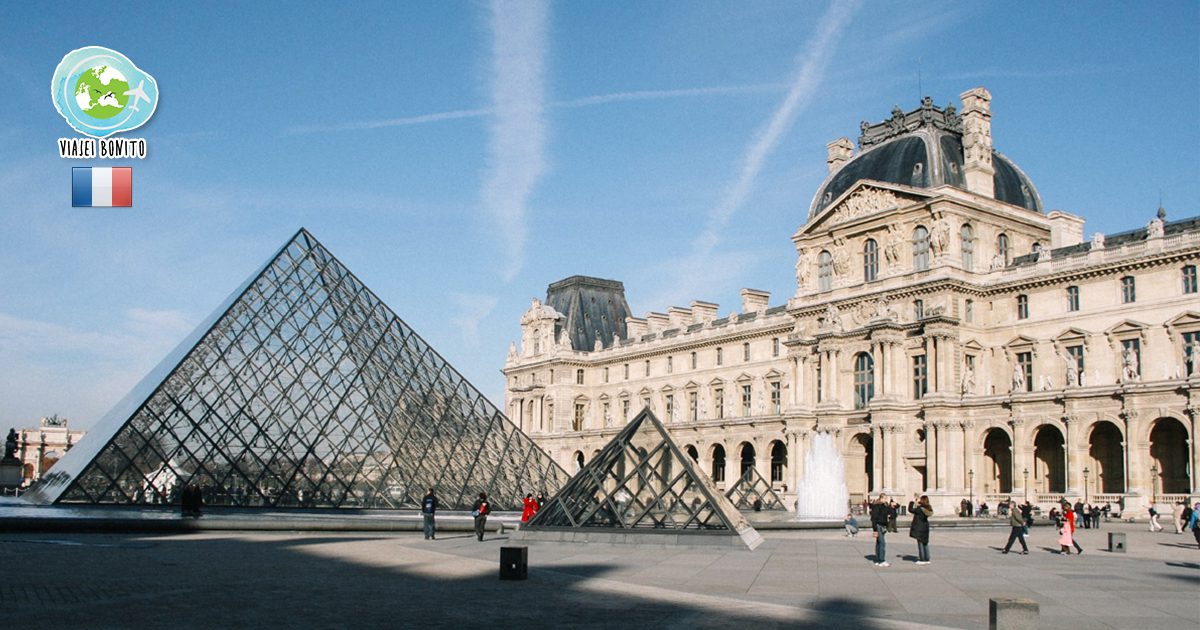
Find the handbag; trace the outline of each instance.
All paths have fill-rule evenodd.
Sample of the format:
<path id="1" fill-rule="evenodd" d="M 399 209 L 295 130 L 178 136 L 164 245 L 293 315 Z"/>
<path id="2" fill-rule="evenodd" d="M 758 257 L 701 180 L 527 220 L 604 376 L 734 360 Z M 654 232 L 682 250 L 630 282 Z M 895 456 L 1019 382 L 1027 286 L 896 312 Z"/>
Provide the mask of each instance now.
<path id="1" fill-rule="evenodd" d="M 479 510 L 475 510 L 472 512 L 472 516 L 474 517 L 478 517 L 480 516 L 480 512 Z"/>

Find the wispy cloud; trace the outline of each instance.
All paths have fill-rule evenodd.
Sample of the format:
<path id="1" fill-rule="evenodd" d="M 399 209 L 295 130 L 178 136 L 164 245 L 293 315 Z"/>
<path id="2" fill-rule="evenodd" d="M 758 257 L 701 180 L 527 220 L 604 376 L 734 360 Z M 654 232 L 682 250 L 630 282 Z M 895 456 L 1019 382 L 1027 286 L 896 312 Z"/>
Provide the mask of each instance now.
<path id="1" fill-rule="evenodd" d="M 547 167 L 545 155 L 547 128 L 545 117 L 544 79 L 549 15 L 547 2 L 540 0 L 510 2 L 493 0 L 489 7 L 493 37 L 490 84 L 493 107 L 490 124 L 486 174 L 481 195 L 485 208 L 497 224 L 504 249 L 503 277 L 507 281 L 516 276 L 524 262 L 527 203 L 535 186 Z"/>
<path id="2" fill-rule="evenodd" d="M 972 80 L 1006 78 L 1029 79 L 1053 79 L 1074 76 L 1082 76 L 1100 74 L 1116 70 L 1116 66 L 1097 64 L 1083 64 L 1069 67 L 1047 68 L 1032 70 L 1027 70 L 1008 68 L 982 68 L 977 70 L 949 73 L 934 77 L 939 79 L 952 80 Z"/>
<path id="3" fill-rule="evenodd" d="M 498 298 L 491 295 L 455 292 L 450 295 L 457 314 L 450 320 L 460 332 L 463 342 L 470 346 L 477 346 L 479 342 L 479 326 L 493 311 L 498 302 Z"/>
<path id="4" fill-rule="evenodd" d="M 811 101 L 823 79 L 830 59 L 840 38 L 859 4 L 858 0 L 833 3 L 821 19 L 814 34 L 798 57 L 796 70 L 783 101 L 778 105 L 764 124 L 757 130 L 742 154 L 735 177 L 725 190 L 720 200 L 708 213 L 704 229 L 693 241 L 690 253 L 679 268 L 679 277 L 668 297 L 673 301 L 686 298 L 691 291 L 699 287 L 700 283 L 709 284 L 708 270 L 715 249 L 732 218 L 752 193 L 758 177 L 766 161 L 793 124 L 797 116 Z"/>
<path id="5" fill-rule="evenodd" d="M 790 86 L 782 83 L 716 86 L 670 89 L 625 91 L 586 96 L 550 102 L 546 108 L 553 109 L 578 108 L 616 103 L 716 96 L 768 93 L 786 90 Z M 456 120 L 484 118 L 494 114 L 495 110 L 488 108 L 476 109 L 463 109 L 402 117 L 350 122 L 327 125 L 306 125 L 290 127 L 284 130 L 284 135 L 298 135 L 347 131 L 369 130 L 416 125 Z"/>

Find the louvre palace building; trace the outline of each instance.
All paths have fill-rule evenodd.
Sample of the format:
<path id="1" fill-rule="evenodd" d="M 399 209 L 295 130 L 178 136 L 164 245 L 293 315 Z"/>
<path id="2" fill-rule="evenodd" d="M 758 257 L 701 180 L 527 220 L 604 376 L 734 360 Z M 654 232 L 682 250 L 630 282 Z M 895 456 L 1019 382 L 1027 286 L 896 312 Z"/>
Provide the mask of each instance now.
<path id="1" fill-rule="evenodd" d="M 1120 506 L 1143 518 L 1147 504 L 1197 496 L 1200 417 L 1200 217 L 1169 221 L 1162 209 L 1132 219 L 1129 232 L 1085 236 L 1084 219 L 1059 210 L 1046 211 L 1031 179 L 992 145 L 990 92 L 979 87 L 961 94 L 962 107 L 937 108 L 929 97 L 914 111 L 895 110 L 881 123 L 862 122 L 857 149 L 847 137 L 828 144 L 828 176 L 815 193 L 806 221 L 791 238 L 796 248 L 795 293 L 773 305 L 768 292 L 743 288 L 740 309 L 721 316 L 718 305 L 699 300 L 634 317 L 618 281 L 576 276 L 553 283 L 522 317 L 520 343 L 511 345 L 505 365 L 507 414 L 569 472 L 577 470 L 644 407 L 649 407 L 721 489 L 752 467 L 792 506 L 810 443 L 819 432 L 831 434 L 840 448 L 852 502 L 881 491 L 902 498 L 927 493 L 941 515 L 954 510 L 961 500 L 1027 499 L 1047 507 L 1064 497 Z"/>

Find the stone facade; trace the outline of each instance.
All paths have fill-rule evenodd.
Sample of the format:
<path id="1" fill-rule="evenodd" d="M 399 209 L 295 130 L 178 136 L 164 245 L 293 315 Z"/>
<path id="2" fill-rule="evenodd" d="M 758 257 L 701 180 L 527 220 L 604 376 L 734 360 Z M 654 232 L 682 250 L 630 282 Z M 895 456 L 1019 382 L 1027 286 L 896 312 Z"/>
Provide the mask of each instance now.
<path id="1" fill-rule="evenodd" d="M 1044 213 L 1031 181 L 992 148 L 990 94 L 980 88 L 963 93 L 963 116 L 925 104 L 865 130 L 856 156 L 845 138 L 829 144 L 829 178 L 817 194 L 807 222 L 795 233 L 797 290 L 786 304 L 768 308 L 769 294 L 745 288 L 741 311 L 718 318 L 718 305 L 700 301 L 625 321 L 611 343 L 576 349 L 559 328 L 570 317 L 536 301 L 522 320 L 522 343 L 511 348 L 506 364 L 506 413 L 570 472 L 599 449 L 644 406 L 650 407 L 721 488 L 735 481 L 742 466 L 753 466 L 791 501 L 813 433 L 832 432 L 841 446 L 853 500 L 880 491 L 903 497 L 927 493 L 941 514 L 954 509 L 961 499 L 1027 498 L 1045 506 L 1065 496 L 1139 511 L 1152 500 L 1173 500 L 1200 493 L 1194 473 L 1200 450 L 1194 438 L 1200 422 L 1200 301 L 1196 275 L 1200 260 L 1200 217 L 1167 223 L 1162 209 L 1144 228 L 1083 241 L 1083 219 L 1061 211 Z M 963 152 L 911 164 L 873 153 L 915 137 Z M 834 197 L 838 176 L 851 167 L 864 174 Z"/>

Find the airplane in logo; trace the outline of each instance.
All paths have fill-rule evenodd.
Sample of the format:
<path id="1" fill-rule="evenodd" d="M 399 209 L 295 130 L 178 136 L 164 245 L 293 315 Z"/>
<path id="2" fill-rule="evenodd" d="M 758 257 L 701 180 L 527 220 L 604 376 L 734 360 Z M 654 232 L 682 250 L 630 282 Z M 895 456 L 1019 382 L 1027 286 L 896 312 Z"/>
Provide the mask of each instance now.
<path id="1" fill-rule="evenodd" d="M 133 96 L 132 102 L 130 105 L 131 111 L 139 111 L 137 107 L 137 103 L 139 99 L 147 102 L 151 102 L 144 90 L 144 78 L 136 88 L 124 92 L 124 95 Z"/>

